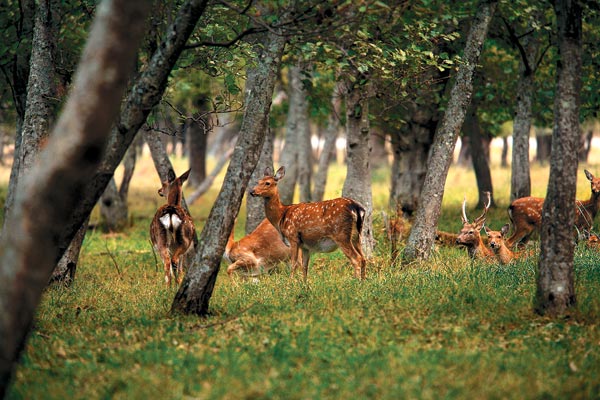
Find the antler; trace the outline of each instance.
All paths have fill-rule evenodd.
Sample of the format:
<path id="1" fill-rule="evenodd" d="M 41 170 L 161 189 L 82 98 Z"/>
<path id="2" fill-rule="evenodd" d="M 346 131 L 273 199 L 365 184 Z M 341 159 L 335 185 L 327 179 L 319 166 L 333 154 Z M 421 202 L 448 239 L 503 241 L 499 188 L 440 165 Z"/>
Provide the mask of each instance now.
<path id="1" fill-rule="evenodd" d="M 468 219 L 466 215 L 466 194 L 465 196 L 462 205 L 462 220 L 463 224 L 467 224 L 468 223 Z"/>
<path id="2" fill-rule="evenodd" d="M 484 193 L 487 197 L 487 203 L 484 207 L 483 213 L 477 218 L 473 221 L 479 223 L 484 221 L 486 217 L 487 211 L 488 211 L 491 204 L 491 193 L 488 191 L 484 192 Z"/>

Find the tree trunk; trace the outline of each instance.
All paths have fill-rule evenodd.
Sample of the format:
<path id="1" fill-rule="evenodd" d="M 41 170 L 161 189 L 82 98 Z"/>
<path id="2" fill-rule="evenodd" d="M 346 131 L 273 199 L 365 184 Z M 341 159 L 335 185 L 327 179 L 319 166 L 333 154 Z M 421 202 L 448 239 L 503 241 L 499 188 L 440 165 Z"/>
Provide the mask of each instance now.
<path id="1" fill-rule="evenodd" d="M 536 155 L 535 159 L 537 163 L 541 165 L 545 165 L 550 159 L 551 155 L 552 139 L 552 135 L 546 133 L 546 129 L 538 128 L 536 131 L 536 142 L 537 146 Z"/>
<path id="2" fill-rule="evenodd" d="M 208 128 L 207 108 L 208 100 L 204 95 L 199 95 L 194 102 L 195 118 L 187 121 L 186 126 L 186 140 L 188 149 L 189 163 L 191 170 L 189 181 L 190 186 L 196 188 L 206 179 L 206 163 Z"/>
<path id="3" fill-rule="evenodd" d="M 347 173 L 342 190 L 342 196 L 350 198 L 357 201 L 365 207 L 366 213 L 363 223 L 362 234 L 362 245 L 365 256 L 368 258 L 372 255 L 374 243 L 372 221 L 373 206 L 371 184 L 370 155 L 371 151 L 368 100 L 368 88 L 348 82 L 345 96 L 346 102 Z"/>
<path id="4" fill-rule="evenodd" d="M 460 147 L 458 156 L 457 161 L 457 165 L 464 167 L 468 167 L 472 166 L 473 162 L 471 156 L 472 152 L 470 141 L 470 136 L 460 136 Z"/>
<path id="5" fill-rule="evenodd" d="M 574 242 L 573 227 L 575 220 L 575 210 L 573 206 L 576 197 L 577 153 L 580 132 L 579 123 L 579 96 L 581 88 L 582 50 L 582 10 L 579 2 L 556 0 L 554 6 L 557 19 L 559 56 L 557 64 L 557 83 L 554 107 L 554 127 L 552 145 L 550 173 L 547 193 L 543 209 L 540 239 L 541 244 L 535 309 L 542 314 L 552 316 L 564 315 L 576 302 L 573 272 Z"/>
<path id="6" fill-rule="evenodd" d="M 264 142 L 258 162 L 249 182 L 248 189 L 253 188 L 264 175 L 265 168 L 269 167 L 273 170 L 273 159 L 274 137 L 274 133 L 271 129 L 267 128 Z M 246 195 L 246 209 L 247 213 L 245 229 L 245 233 L 248 234 L 252 232 L 265 218 L 265 212 L 264 199 L 259 197 L 254 197 Z"/>
<path id="7" fill-rule="evenodd" d="M 311 186 L 313 158 L 312 153 L 311 132 L 308 111 L 308 93 L 301 78 L 301 72 L 300 67 L 295 69 L 295 76 L 292 83 L 299 86 L 292 89 L 297 95 L 297 99 L 298 103 L 296 107 L 296 111 L 298 116 L 297 120 L 298 138 L 298 176 L 299 198 L 300 202 L 311 202 Z"/>
<path id="8" fill-rule="evenodd" d="M 263 145 L 274 88 L 286 39 L 278 32 L 270 32 L 260 35 L 260 43 L 255 47 L 258 57 L 256 65 L 248 70 L 244 102 L 246 108 L 238 140 L 220 192 L 212 208 L 201 235 L 200 245 L 193 263 L 189 269 L 172 303 L 172 311 L 190 314 L 207 315 L 210 301 L 228 236 L 232 228 L 243 197 L 245 189 L 258 161 Z"/>
<path id="9" fill-rule="evenodd" d="M 312 197 L 313 201 L 322 201 L 324 198 L 324 194 L 326 186 L 329 165 L 334 154 L 337 139 L 340 128 L 341 98 L 341 85 L 339 82 L 334 88 L 331 99 L 332 111 L 328 118 L 327 126 L 324 135 L 324 142 L 319 159 L 317 171 L 315 175 L 313 191 Z"/>
<path id="10" fill-rule="evenodd" d="M 491 197 L 491 205 L 494 205 L 493 187 L 492 182 L 491 173 L 489 165 L 489 140 L 486 141 L 486 146 L 484 146 L 484 140 L 478 118 L 477 111 L 477 105 L 472 104 L 465 120 L 464 129 L 469 138 L 471 153 L 471 158 L 475 174 L 479 195 L 477 208 L 483 208 L 487 202 L 488 196 L 484 193 L 489 192 Z"/>
<path id="11" fill-rule="evenodd" d="M 481 53 L 489 25 L 497 4 L 496 0 L 484 0 L 479 2 L 474 20 L 468 35 L 463 57 L 464 62 L 459 66 L 456 78 L 450 93 L 450 98 L 444 115 L 435 135 L 431 156 L 423 187 L 415 220 L 411 230 L 403 256 L 405 262 L 427 259 L 434 243 L 437 224 L 439 219 L 447 174 L 452 161 L 453 153 L 458 133 L 461 129 L 472 94 L 473 88 L 473 75 Z"/>
<path id="12" fill-rule="evenodd" d="M 11 227 L 11 235 L 4 235 L 0 244 L 0 316 L 0 397 L 4 397 L 14 368 L 23 349 L 42 293 L 58 260 L 67 247 L 60 250 L 56 240 L 65 231 L 76 205 L 99 164 L 110 128 L 118 114 L 119 106 L 142 36 L 149 4 L 143 1 L 116 0 L 104 2 L 100 5 L 78 68 L 71 94 L 39 162 L 25 176 L 7 225 Z"/>
<path id="13" fill-rule="evenodd" d="M 504 137 L 503 135 L 502 140 L 501 162 L 501 167 L 503 168 L 507 168 L 508 166 L 508 159 L 507 161 L 508 154 L 508 139 L 505 135 Z"/>
<path id="14" fill-rule="evenodd" d="M 199 17 L 203 14 L 208 0 L 187 0 L 179 9 L 178 13 L 172 25 L 167 28 L 165 36 L 147 65 L 133 84 L 125 100 L 121 102 L 122 106 L 118 121 L 113 125 L 106 150 L 98 168 L 93 178 L 88 180 L 87 185 L 73 211 L 72 216 L 57 238 L 57 245 L 60 250 L 60 257 L 69 245 L 72 238 L 90 213 L 104 191 L 136 134 L 145 122 L 150 111 L 158 104 L 166 87 L 170 73 L 191 34 L 194 30 Z"/>
<path id="15" fill-rule="evenodd" d="M 101 226 L 108 232 L 120 232 L 128 226 L 128 208 L 127 201 L 120 196 L 114 177 L 113 176 L 100 199 Z"/>
<path id="16" fill-rule="evenodd" d="M 51 284 L 58 283 L 69 287 L 74 280 L 80 252 L 87 230 L 89 221 L 89 217 L 82 225 L 78 232 L 77 232 L 70 245 L 58 263 L 51 276 L 50 281 Z"/>

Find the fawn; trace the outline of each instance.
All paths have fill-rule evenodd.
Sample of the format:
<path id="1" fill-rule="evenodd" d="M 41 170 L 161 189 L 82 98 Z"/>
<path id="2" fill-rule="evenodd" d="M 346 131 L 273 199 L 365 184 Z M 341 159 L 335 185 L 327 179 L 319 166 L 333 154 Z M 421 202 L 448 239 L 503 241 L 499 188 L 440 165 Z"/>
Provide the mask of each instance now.
<path id="1" fill-rule="evenodd" d="M 182 195 L 182 186 L 189 176 L 190 170 L 175 179 L 175 174 L 171 169 L 168 174 L 168 181 L 164 182 L 158 192 L 160 196 L 167 197 L 167 203 L 158 209 L 150 225 L 150 236 L 153 246 L 159 254 L 164 264 L 165 281 L 170 286 L 174 272 L 179 285 L 183 278 L 183 272 L 184 256 L 192 250 L 195 237 L 195 228 L 191 216 L 181 205 Z"/>
<path id="2" fill-rule="evenodd" d="M 469 222 L 466 213 L 466 197 L 462 204 L 462 217 L 463 227 L 458 235 L 456 239 L 456 244 L 461 245 L 466 247 L 469 255 L 472 259 L 484 259 L 493 257 L 494 253 L 483 243 L 480 232 L 484 225 L 487 212 L 491 204 L 491 194 L 487 192 L 488 201 L 484 208 L 483 213 L 472 222 Z"/>
<path id="3" fill-rule="evenodd" d="M 514 228 L 513 234 L 506 240 L 508 247 L 512 247 L 521 242 L 525 243 L 534 231 L 539 231 L 542 219 L 542 210 L 545 199 L 529 196 L 514 200 L 509 207 L 508 212 Z M 575 200 L 576 214 L 575 227 L 580 232 L 588 230 L 592 227 L 594 219 L 600 207 L 600 178 L 596 178 L 588 170 L 584 170 L 586 177 L 591 183 L 591 194 L 590 199 L 583 201 Z"/>
<path id="4" fill-rule="evenodd" d="M 263 197 L 265 202 L 265 213 L 268 219 L 281 235 L 284 243 L 289 244 L 293 275 L 298 265 L 302 263 L 304 280 L 306 281 L 310 256 L 312 252 L 330 252 L 339 247 L 350 260 L 354 267 L 354 275 L 360 279 L 364 279 L 366 274 L 366 262 L 361 245 L 361 233 L 365 212 L 364 207 L 352 199 L 344 198 L 308 203 L 303 203 L 288 205 L 281 204 L 277 186 L 277 182 L 285 176 L 285 169 L 282 165 L 274 176 L 269 166 L 265 169 L 264 176 L 257 184 L 250 193 L 253 196 Z"/>
<path id="5" fill-rule="evenodd" d="M 234 240 L 234 229 L 232 228 L 226 247 L 224 256 L 232 263 L 227 269 L 227 273 L 231 277 L 234 272 L 241 270 L 251 276 L 257 276 L 264 272 L 268 272 L 272 269 L 280 262 L 288 260 L 290 256 L 290 248 L 284 244 L 279 233 L 266 218 L 253 231 L 236 242 Z"/>
<path id="6" fill-rule="evenodd" d="M 509 229 L 509 224 L 502 225 L 501 231 L 494 231 L 485 227 L 485 231 L 488 237 L 488 245 L 495 255 L 497 259 L 500 263 L 504 265 L 509 263 L 518 256 L 506 245 L 505 238 L 508 233 Z"/>

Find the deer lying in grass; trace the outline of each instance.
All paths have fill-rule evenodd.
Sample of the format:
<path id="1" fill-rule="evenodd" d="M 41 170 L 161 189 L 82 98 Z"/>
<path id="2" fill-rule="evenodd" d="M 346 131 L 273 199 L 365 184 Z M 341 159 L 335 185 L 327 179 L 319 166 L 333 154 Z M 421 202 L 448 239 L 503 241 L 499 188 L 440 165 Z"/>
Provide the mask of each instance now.
<path id="1" fill-rule="evenodd" d="M 517 254 L 512 251 L 505 243 L 505 238 L 510 228 L 509 224 L 505 224 L 500 231 L 494 231 L 485 227 L 485 231 L 488 237 L 488 245 L 495 255 L 497 260 L 504 265 L 509 263 L 517 257 Z"/>
<path id="2" fill-rule="evenodd" d="M 469 222 L 466 213 L 466 199 L 464 199 L 462 206 L 462 218 L 463 226 L 456 240 L 456 244 L 466 247 L 469 255 L 473 259 L 485 259 L 494 257 L 494 253 L 486 246 L 482 239 L 480 232 L 484 225 L 487 212 L 491 203 L 491 196 L 489 192 L 487 192 L 488 201 L 484 208 L 483 213 L 472 222 Z"/>
<path id="3" fill-rule="evenodd" d="M 314 252 L 330 252 L 339 247 L 350 260 L 354 267 L 354 275 L 360 279 L 364 279 L 366 274 L 366 262 L 361 245 L 361 233 L 365 212 L 364 207 L 357 202 L 347 198 L 340 198 L 324 201 L 286 205 L 281 204 L 277 186 L 277 182 L 285 176 L 285 170 L 283 166 L 273 176 L 270 168 L 265 169 L 264 176 L 257 184 L 250 193 L 253 196 L 263 197 L 265 202 L 265 213 L 268 219 L 282 236 L 284 243 L 289 244 L 293 275 L 299 264 L 302 263 L 303 275 L 306 281 L 310 256 Z"/>
<path id="4" fill-rule="evenodd" d="M 191 216 L 181 205 L 182 195 L 182 186 L 189 176 L 189 170 L 176 179 L 174 171 L 170 170 L 168 176 L 168 181 L 163 183 L 158 192 L 160 196 L 167 197 L 167 203 L 158 209 L 150 225 L 150 236 L 153 246 L 159 254 L 163 262 L 166 283 L 170 286 L 174 272 L 179 285 L 183 278 L 183 272 L 184 256 L 194 247 L 195 229 Z"/>
<path id="5" fill-rule="evenodd" d="M 227 272 L 230 277 L 237 271 L 252 276 L 256 276 L 268 272 L 276 266 L 280 262 L 289 260 L 290 254 L 290 249 L 283 242 L 279 233 L 266 218 L 256 228 L 256 229 L 236 242 L 234 240 L 234 229 L 232 228 L 226 247 L 224 256 L 232 263 L 227 267 Z"/>
<path id="6" fill-rule="evenodd" d="M 542 211 L 544 199 L 530 196 L 514 200 L 509 207 L 508 211 L 514 230 L 511 236 L 506 240 L 507 246 L 511 248 L 520 243 L 526 243 L 533 232 L 540 230 L 542 217 Z M 584 170 L 585 175 L 591 183 L 591 195 L 589 199 L 585 201 L 576 200 L 575 206 L 576 210 L 575 228 L 580 232 L 588 231 L 592 227 L 594 219 L 600 207 L 600 179 L 593 176 L 588 170 Z"/>

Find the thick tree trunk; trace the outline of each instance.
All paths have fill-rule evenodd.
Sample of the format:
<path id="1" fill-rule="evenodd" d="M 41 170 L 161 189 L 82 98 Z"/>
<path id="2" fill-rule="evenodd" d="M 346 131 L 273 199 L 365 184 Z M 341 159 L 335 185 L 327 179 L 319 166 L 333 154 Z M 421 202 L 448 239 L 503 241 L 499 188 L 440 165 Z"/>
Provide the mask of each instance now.
<path id="1" fill-rule="evenodd" d="M 115 119 L 135 56 L 143 34 L 144 23 L 149 5 L 145 1 L 116 0 L 100 3 L 74 82 L 73 88 L 61 116 L 39 161 L 24 178 L 22 189 L 17 195 L 14 208 L 7 223 L 11 228 L 11 234 L 4 235 L 0 244 L 0 338 L 0 397 L 4 397 L 14 368 L 23 349 L 42 293 L 57 262 L 67 246 L 61 252 L 56 240 L 66 228 L 77 203 L 99 164 L 110 128 Z M 76 225 L 81 227 L 83 220 Z"/>
<path id="2" fill-rule="evenodd" d="M 123 103 L 118 121 L 114 126 L 109 137 L 108 144 L 100 165 L 92 179 L 89 179 L 79 201 L 74 206 L 72 216 L 57 238 L 57 245 L 60 250 L 60 257 L 69 245 L 72 238 L 86 219 L 104 191 L 136 134 L 145 122 L 150 111 L 158 104 L 166 87 L 170 73 L 184 47 L 198 20 L 204 11 L 208 0 L 187 0 L 180 8 L 173 24 L 167 28 L 165 37 L 152 56 L 148 64 L 134 83 Z"/>
<path id="3" fill-rule="evenodd" d="M 194 101 L 195 117 L 187 121 L 186 126 L 186 141 L 188 150 L 189 162 L 191 173 L 189 179 L 190 186 L 196 188 L 205 180 L 207 172 L 206 167 L 207 142 L 208 134 L 208 126 L 207 109 L 208 99 L 201 95 Z"/>
<path id="4" fill-rule="evenodd" d="M 494 0 L 482 0 L 478 5 L 476 13 L 468 35 L 463 56 L 464 63 L 460 65 L 450 94 L 450 98 L 444 115 L 435 135 L 431 156 L 423 187 L 415 220 L 411 230 L 403 256 L 405 262 L 427 259 L 434 243 L 437 224 L 439 219 L 446 180 L 458 134 L 462 126 L 473 91 L 473 75 L 481 53 L 489 25 L 498 2 Z"/>
<path id="5" fill-rule="evenodd" d="M 467 113 L 463 131 L 464 130 L 469 138 L 471 153 L 471 157 L 476 179 L 479 194 L 479 198 L 477 208 L 483 208 L 487 203 L 487 197 L 486 192 L 489 192 L 491 197 L 491 204 L 494 205 L 493 187 L 491 173 L 489 165 L 489 140 L 484 140 L 478 118 L 476 105 L 472 105 Z"/>
<path id="6" fill-rule="evenodd" d="M 249 189 L 253 188 L 264 175 L 265 168 L 269 167 L 273 170 L 273 159 L 274 137 L 274 133 L 271 129 L 267 128 L 264 142 L 258 162 L 253 172 L 247 188 Z M 265 212 L 264 199 L 259 197 L 254 197 L 247 195 L 246 198 L 246 209 L 247 215 L 246 219 L 245 232 L 247 234 L 251 233 L 265 218 Z"/>
<path id="7" fill-rule="evenodd" d="M 313 201 L 323 201 L 327 179 L 329 165 L 334 154 L 337 139 L 340 128 L 341 96 L 341 85 L 339 82 L 334 88 L 331 99 L 332 111 L 328 118 L 327 126 L 324 135 L 324 142 L 319 159 L 317 171 L 315 175 L 313 191 L 312 197 Z"/>
<path id="8" fill-rule="evenodd" d="M 232 228 L 243 197 L 246 186 L 257 163 L 263 146 L 273 92 L 286 39 L 276 31 L 262 34 L 260 44 L 256 46 L 258 57 L 257 64 L 248 70 L 245 92 L 245 102 L 246 108 L 238 140 L 220 192 L 215 202 L 201 234 L 200 245 L 193 263 L 189 269 L 172 303 L 172 311 L 190 314 L 207 315 L 210 301 L 228 236 Z"/>
<path id="9" fill-rule="evenodd" d="M 554 6 L 557 19 L 559 50 L 559 59 L 557 65 L 558 76 L 554 109 L 554 127 L 552 145 L 550 174 L 546 199 L 544 203 L 540 239 L 541 245 L 535 309 L 543 315 L 557 316 L 564 315 L 576 302 L 573 271 L 574 243 L 573 227 L 575 220 L 575 210 L 573 206 L 576 194 L 577 154 L 580 133 L 579 122 L 579 96 L 581 88 L 582 50 L 582 10 L 579 2 L 556 0 Z"/>
<path id="10" fill-rule="evenodd" d="M 366 213 L 363 223 L 362 234 L 362 245 L 365 256 L 369 258 L 372 254 L 374 245 L 372 219 L 373 207 L 371 184 L 371 178 L 370 157 L 371 151 L 368 100 L 368 88 L 364 86 L 358 87 L 348 82 L 345 96 L 346 102 L 347 173 L 342 190 L 342 196 L 350 198 L 357 201 L 365 207 Z"/>

